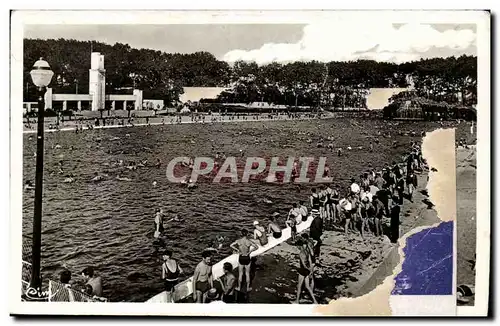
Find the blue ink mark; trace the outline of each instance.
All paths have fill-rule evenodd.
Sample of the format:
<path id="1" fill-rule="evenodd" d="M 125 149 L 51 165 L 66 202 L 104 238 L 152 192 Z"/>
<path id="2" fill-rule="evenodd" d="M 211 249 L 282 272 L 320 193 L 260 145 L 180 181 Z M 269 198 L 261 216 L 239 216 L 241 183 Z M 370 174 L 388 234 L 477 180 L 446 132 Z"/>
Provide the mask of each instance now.
<path id="1" fill-rule="evenodd" d="M 453 222 L 442 222 L 439 226 L 427 229 L 408 237 L 406 246 L 403 250 L 405 254 L 405 259 L 403 263 L 402 270 L 395 278 L 396 284 L 392 292 L 393 295 L 452 295 L 453 273 Z"/>

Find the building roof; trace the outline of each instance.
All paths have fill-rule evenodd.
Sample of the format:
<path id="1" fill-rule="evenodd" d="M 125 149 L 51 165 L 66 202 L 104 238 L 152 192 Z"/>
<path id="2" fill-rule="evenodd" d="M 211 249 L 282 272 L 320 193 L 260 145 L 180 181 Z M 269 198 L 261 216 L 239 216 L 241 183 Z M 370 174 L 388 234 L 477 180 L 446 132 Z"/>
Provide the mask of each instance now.
<path id="1" fill-rule="evenodd" d="M 408 90 L 408 88 L 370 88 L 369 93 L 367 97 L 367 109 L 382 109 L 389 104 L 389 99 L 394 95 L 404 91 Z"/>
<path id="2" fill-rule="evenodd" d="M 202 99 L 214 99 L 225 90 L 229 90 L 231 88 L 217 87 L 183 87 L 184 93 L 180 95 L 179 99 L 181 103 L 192 102 L 198 102 Z"/>

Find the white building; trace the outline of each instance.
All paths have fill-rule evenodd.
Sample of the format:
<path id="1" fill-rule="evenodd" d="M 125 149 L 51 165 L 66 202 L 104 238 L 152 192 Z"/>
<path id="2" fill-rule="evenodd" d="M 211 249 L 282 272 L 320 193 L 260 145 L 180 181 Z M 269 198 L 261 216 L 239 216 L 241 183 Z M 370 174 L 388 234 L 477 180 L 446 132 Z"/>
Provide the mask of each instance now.
<path id="1" fill-rule="evenodd" d="M 53 94 L 52 88 L 47 88 L 45 95 L 45 109 L 49 108 L 53 108 L 53 102 L 58 101 L 63 102 L 62 109 L 66 110 L 68 101 L 73 101 L 77 102 L 77 107 L 80 112 L 82 106 L 82 102 L 89 102 L 92 111 L 104 110 L 106 107 L 106 101 L 111 102 L 111 110 L 114 110 L 116 106 L 116 102 L 122 102 L 123 104 L 122 108 L 125 110 L 129 105 L 133 103 L 133 109 L 138 110 L 142 110 L 143 106 L 143 94 L 142 90 L 133 89 L 132 94 L 119 95 L 109 94 L 109 95 L 105 93 L 105 80 L 104 55 L 102 55 L 98 52 L 93 52 L 91 55 L 91 67 L 89 70 L 89 94 Z"/>

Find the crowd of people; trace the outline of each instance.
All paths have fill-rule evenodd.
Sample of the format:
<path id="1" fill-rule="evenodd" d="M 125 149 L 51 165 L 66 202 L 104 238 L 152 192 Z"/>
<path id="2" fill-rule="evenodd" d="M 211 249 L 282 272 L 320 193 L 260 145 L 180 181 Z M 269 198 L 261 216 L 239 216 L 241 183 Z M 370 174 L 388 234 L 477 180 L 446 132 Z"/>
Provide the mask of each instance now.
<path id="1" fill-rule="evenodd" d="M 299 303 L 303 288 L 307 290 L 313 302 L 317 303 L 314 293 L 314 271 L 317 259 L 319 258 L 323 232 L 327 230 L 342 230 L 346 236 L 358 232 L 363 238 L 368 235 L 379 237 L 387 235 L 393 243 L 399 239 L 400 212 L 405 198 L 409 201 L 413 202 L 413 193 L 417 186 L 417 174 L 426 169 L 426 163 L 422 156 L 420 145 L 412 142 L 410 151 L 400 163 L 393 162 L 378 172 L 371 168 L 360 175 L 359 180 L 352 178 L 348 188 L 344 192 L 330 184 L 322 184 L 319 190 L 312 187 L 308 205 L 302 200 L 292 204 L 284 222 L 284 227 L 290 227 L 290 236 L 289 243 L 299 248 L 299 259 L 297 293 L 295 303 Z M 212 257 L 217 248 L 211 248 L 202 252 L 202 261 L 197 265 L 192 279 L 193 301 L 198 303 L 221 302 L 230 303 L 239 302 L 238 295 L 245 295 L 252 290 L 252 277 L 251 272 L 256 260 L 251 257 L 251 253 L 268 244 L 270 238 L 279 239 L 283 236 L 283 229 L 279 221 L 281 214 L 275 211 L 268 219 L 266 228 L 260 220 L 253 221 L 254 230 L 251 234 L 245 229 L 241 230 L 241 236 L 229 246 L 238 256 L 238 267 L 226 262 L 223 267 L 224 275 L 218 280 L 213 280 L 212 269 Z M 163 257 L 162 273 L 169 302 L 173 302 L 175 286 L 179 280 L 178 275 L 182 270 L 171 257 L 170 250 Z M 312 220 L 307 231 L 298 234 L 297 227 L 308 220 L 311 215 Z M 160 232 L 161 212 L 158 210 L 155 222 L 155 230 Z M 387 231 L 384 227 L 384 219 L 390 219 L 390 226 Z M 237 268 L 237 277 L 232 273 L 235 267 Z"/>
<path id="2" fill-rule="evenodd" d="M 351 178 L 349 187 L 345 192 L 345 196 L 341 198 L 339 190 L 335 185 L 327 184 L 321 185 L 319 191 L 313 187 L 310 199 L 310 205 L 313 210 L 317 210 L 324 223 L 326 229 L 343 228 L 346 235 L 350 232 L 359 232 L 363 238 L 368 232 L 380 237 L 383 233 L 382 224 L 384 218 L 398 219 L 400 208 L 406 197 L 411 203 L 413 199 L 413 193 L 418 183 L 417 176 L 425 167 L 425 162 L 422 157 L 420 146 L 412 142 L 412 149 L 405 157 L 403 162 L 388 164 L 379 172 L 371 168 L 361 174 L 358 180 Z M 399 236 L 391 233 L 391 240 L 396 241 Z"/>
<path id="3" fill-rule="evenodd" d="M 82 132 L 85 129 L 91 130 L 97 127 L 121 126 L 150 125 L 152 121 L 155 124 L 170 124 L 193 123 L 209 123 L 235 121 L 250 121 L 273 120 L 289 120 L 306 119 L 321 118 L 321 114 L 311 113 L 302 113 L 283 112 L 279 113 L 224 113 L 218 114 L 208 113 L 188 113 L 184 114 L 151 116 L 139 117 L 134 114 L 128 117 L 115 116 L 111 116 L 88 118 L 80 117 L 68 121 L 67 127 L 73 127 L 76 133 Z M 50 130 L 61 130 L 64 126 L 64 120 L 55 123 L 51 123 L 46 126 Z M 28 130 L 35 130 L 37 125 L 28 119 L 23 127 Z"/>

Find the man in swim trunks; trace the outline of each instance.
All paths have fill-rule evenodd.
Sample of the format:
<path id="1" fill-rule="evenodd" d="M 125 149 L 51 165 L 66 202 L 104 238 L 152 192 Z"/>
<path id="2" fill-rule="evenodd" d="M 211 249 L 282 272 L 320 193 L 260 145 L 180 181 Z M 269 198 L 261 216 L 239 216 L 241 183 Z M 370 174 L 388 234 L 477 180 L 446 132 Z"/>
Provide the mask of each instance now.
<path id="1" fill-rule="evenodd" d="M 211 259 L 211 252 L 207 251 L 202 252 L 202 261 L 196 266 L 192 280 L 193 284 L 192 286 L 193 290 L 193 300 L 197 303 L 205 303 L 208 290 L 213 287 L 213 281 Z"/>
<path id="2" fill-rule="evenodd" d="M 241 232 L 242 237 L 231 244 L 230 247 L 234 250 L 240 254 L 238 260 L 239 264 L 238 269 L 239 273 L 238 280 L 238 286 L 236 289 L 239 291 L 241 287 L 243 279 L 243 273 L 245 273 L 245 278 L 247 285 L 247 290 L 251 292 L 250 280 L 250 276 L 251 262 L 250 253 L 258 249 L 258 245 L 248 238 L 248 231 L 244 228 Z"/>
<path id="3" fill-rule="evenodd" d="M 361 176 L 361 187 L 364 192 L 369 191 L 370 182 L 369 178 L 369 174 L 368 172 L 364 172 Z"/>
<path id="4" fill-rule="evenodd" d="M 382 176 L 381 172 L 377 172 L 373 183 L 378 189 L 382 189 L 386 182 Z"/>
<path id="5" fill-rule="evenodd" d="M 324 184 L 320 186 L 320 190 L 318 194 L 319 195 L 320 205 L 320 215 L 325 221 L 326 217 L 326 207 L 325 203 L 327 200 L 326 187 Z"/>
<path id="6" fill-rule="evenodd" d="M 347 237 L 348 232 L 351 228 L 351 220 L 352 206 L 350 201 L 349 200 L 349 196 L 348 198 L 344 198 L 340 200 L 338 206 L 337 204 L 337 208 L 344 223 L 344 228 L 345 234 Z"/>
<path id="7" fill-rule="evenodd" d="M 356 227 L 357 223 L 361 221 L 361 208 L 359 196 L 353 195 L 351 194 L 348 198 L 348 199 L 351 204 L 351 230 L 356 231 Z"/>
<path id="8" fill-rule="evenodd" d="M 282 233 L 281 229 L 276 222 L 276 217 L 279 216 L 279 213 L 275 212 L 271 217 L 269 217 L 270 222 L 268 226 L 268 233 L 272 233 L 272 235 L 275 239 L 279 239 L 282 235 Z"/>
<path id="9" fill-rule="evenodd" d="M 325 227 L 329 227 L 332 223 L 334 214 L 333 209 L 333 199 L 332 201 L 333 189 L 329 186 L 331 185 L 326 185 L 325 188 L 324 193 L 323 204 L 325 212 Z"/>
<path id="10" fill-rule="evenodd" d="M 370 221 L 373 221 L 374 213 L 374 208 L 372 204 L 369 199 L 369 197 L 365 196 L 362 200 L 360 205 L 361 227 L 361 235 L 364 240 L 365 230 L 366 229 L 370 234 Z"/>
<path id="11" fill-rule="evenodd" d="M 339 210 L 338 212 L 337 206 L 339 203 L 340 199 L 340 195 L 338 191 L 338 186 L 336 185 L 332 188 L 332 192 L 330 196 L 331 203 L 332 209 L 332 223 L 331 228 L 333 228 L 333 223 L 340 223 Z"/>
<path id="12" fill-rule="evenodd" d="M 313 221 L 311 222 L 309 234 L 311 239 L 313 239 L 316 243 L 315 247 L 314 248 L 314 254 L 315 258 L 318 258 L 320 254 L 320 247 L 322 243 L 321 238 L 323 231 L 323 221 L 317 213 L 314 217 Z"/>
<path id="13" fill-rule="evenodd" d="M 311 274 L 310 280 L 311 288 L 314 292 L 314 269 L 316 262 L 316 258 L 314 254 L 315 240 L 311 239 L 307 233 L 305 233 L 301 235 L 301 236 L 307 244 L 307 248 L 308 248 L 312 263 L 312 268 L 313 274 Z"/>
<path id="14" fill-rule="evenodd" d="M 319 214 L 320 206 L 320 198 L 316 191 L 316 188 L 312 188 L 311 190 L 310 203 L 311 210 L 314 212 L 318 212 Z"/>

